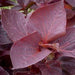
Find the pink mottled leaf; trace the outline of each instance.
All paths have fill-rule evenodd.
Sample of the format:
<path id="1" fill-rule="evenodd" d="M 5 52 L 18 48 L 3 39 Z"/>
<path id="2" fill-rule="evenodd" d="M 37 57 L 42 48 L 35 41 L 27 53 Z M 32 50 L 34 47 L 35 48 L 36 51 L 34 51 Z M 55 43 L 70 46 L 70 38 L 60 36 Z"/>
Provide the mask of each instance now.
<path id="1" fill-rule="evenodd" d="M 66 29 L 65 30 L 66 24 L 66 14 L 64 9 L 64 5 L 62 1 L 61 1 L 48 5 L 42 7 L 33 12 L 27 24 L 27 29 L 29 34 L 30 33 L 34 31 L 34 30 L 39 32 L 40 33 L 41 33 L 43 39 L 41 39 L 45 42 L 51 41 L 61 36 L 65 33 Z"/>
<path id="2" fill-rule="evenodd" d="M 39 47 L 39 43 L 41 40 L 40 34 L 39 34 L 36 32 L 35 32 L 31 34 L 18 41 L 12 46 L 10 54 L 13 66 L 14 69 L 27 67 L 40 61 L 50 54 L 52 52 L 46 49 L 42 49 L 40 52 Z"/>
<path id="3" fill-rule="evenodd" d="M 22 38 L 26 35 L 25 28 L 25 16 L 21 13 L 19 11 L 9 10 L 3 10 L 2 13 L 2 23 L 5 30 L 7 31 L 8 35 L 11 39 L 12 40 L 15 42 L 16 41 Z"/>

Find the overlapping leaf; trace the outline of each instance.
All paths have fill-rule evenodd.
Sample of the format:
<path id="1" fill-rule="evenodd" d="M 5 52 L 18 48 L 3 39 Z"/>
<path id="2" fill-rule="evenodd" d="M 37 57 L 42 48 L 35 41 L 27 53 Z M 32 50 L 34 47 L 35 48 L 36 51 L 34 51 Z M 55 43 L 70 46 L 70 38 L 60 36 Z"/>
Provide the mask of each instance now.
<path id="1" fill-rule="evenodd" d="M 38 67 L 39 67 L 42 73 L 42 75 L 62 75 L 62 70 L 60 66 L 60 63 L 56 61 L 50 61 L 47 63 L 42 64 L 44 63 L 39 64 L 41 63 L 39 63 Z"/>
<path id="2" fill-rule="evenodd" d="M 75 59 L 74 58 L 70 58 L 64 57 L 60 60 L 62 61 L 61 65 L 63 69 L 69 73 L 70 75 L 74 75 L 75 73 Z"/>
<path id="3" fill-rule="evenodd" d="M 61 51 L 59 52 L 63 53 L 60 55 L 65 56 L 66 56 L 75 58 L 75 27 L 69 27 L 68 29 L 67 27 L 67 32 L 64 37 L 60 38 L 54 42 L 58 42 L 60 45 Z"/>
<path id="4" fill-rule="evenodd" d="M 12 2 L 14 1 L 6 0 L 0 0 L 0 7 L 7 6 L 16 5 L 16 3 Z"/>
<path id="5" fill-rule="evenodd" d="M 41 52 L 39 49 L 39 43 L 41 40 L 41 39 L 40 35 L 36 32 L 35 32 L 31 34 L 26 37 L 25 37 L 22 39 L 18 41 L 12 46 L 10 55 L 11 57 L 12 62 L 14 69 L 27 67 L 40 61 L 50 54 L 52 52 L 46 49 L 43 49 Z"/>
<path id="6" fill-rule="evenodd" d="M 12 43 L 12 42 L 7 35 L 7 34 L 4 30 L 1 24 L 0 26 L 0 45 L 8 44 Z"/>
<path id="7" fill-rule="evenodd" d="M 66 0 L 68 3 L 74 7 L 75 7 L 75 0 Z"/>
<path id="8" fill-rule="evenodd" d="M 30 33 L 35 30 L 35 31 L 39 31 L 37 32 L 41 33 L 43 39 L 41 39 L 45 42 L 51 41 L 61 36 L 65 33 L 66 29 L 66 14 L 64 9 L 64 5 L 62 1 L 61 1 L 54 3 L 40 8 L 35 11 L 34 11 L 29 20 L 27 24 L 27 29 L 28 33 Z"/>
<path id="9" fill-rule="evenodd" d="M 63 35 L 63 37 L 58 39 L 58 40 L 55 41 L 59 43 L 60 43 L 60 48 L 67 50 L 71 50 L 75 49 L 75 27 L 70 27 L 68 28 L 67 29 L 67 33 L 66 33 L 64 37 Z"/>
<path id="10" fill-rule="evenodd" d="M 71 26 L 69 27 L 75 26 L 75 15 L 73 18 L 68 20 L 67 22 L 67 26 Z"/>
<path id="11" fill-rule="evenodd" d="M 6 72 L 8 71 L 5 71 L 1 66 L 0 69 L 0 75 L 10 75 Z"/>
<path id="12" fill-rule="evenodd" d="M 25 26 L 25 18 L 24 14 L 20 13 L 19 11 L 9 10 L 3 10 L 2 13 L 2 23 L 4 28 L 7 32 L 9 37 L 10 37 L 10 39 L 14 41 L 14 42 L 22 38 L 26 35 Z"/>
<path id="13" fill-rule="evenodd" d="M 19 4 L 23 7 L 24 7 L 28 4 L 30 0 L 17 0 Z"/>
<path id="14" fill-rule="evenodd" d="M 75 11 L 74 11 L 71 9 L 66 9 L 67 17 L 67 19 L 72 19 L 75 15 Z"/>

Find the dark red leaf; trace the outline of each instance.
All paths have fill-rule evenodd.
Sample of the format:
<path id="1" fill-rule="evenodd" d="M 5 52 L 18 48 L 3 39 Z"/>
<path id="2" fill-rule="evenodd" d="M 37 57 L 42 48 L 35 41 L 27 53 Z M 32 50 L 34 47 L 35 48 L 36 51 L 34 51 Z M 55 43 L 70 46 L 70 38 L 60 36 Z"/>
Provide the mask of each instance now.
<path id="1" fill-rule="evenodd" d="M 66 0 L 68 3 L 74 7 L 75 7 L 75 0 Z"/>
<path id="2" fill-rule="evenodd" d="M 22 38 L 26 35 L 25 25 L 26 21 L 25 23 L 25 18 L 24 14 L 20 13 L 19 11 L 11 10 L 3 10 L 2 13 L 2 23 L 4 28 L 7 32 L 9 37 L 10 37 L 10 39 L 14 41 L 14 42 Z"/>
<path id="3" fill-rule="evenodd" d="M 0 26 L 0 45 L 9 44 L 13 42 L 9 39 L 9 38 L 7 34 L 4 30 L 1 24 Z M 0 23 L 1 23 L 1 22 L 0 21 Z"/>
<path id="4" fill-rule="evenodd" d="M 60 66 L 60 63 L 56 61 L 49 61 L 48 63 L 44 64 L 43 63 L 38 65 L 38 66 L 40 69 L 42 73 L 42 75 L 62 75 L 62 70 Z"/>
<path id="5" fill-rule="evenodd" d="M 0 69 L 0 75 L 10 75 L 6 72 L 8 71 L 5 71 L 1 66 Z"/>
<path id="6" fill-rule="evenodd" d="M 66 57 L 64 56 L 71 57 L 75 58 L 75 50 L 69 51 L 65 50 L 61 50 L 61 56 L 62 56 Z"/>
<path id="7" fill-rule="evenodd" d="M 68 20 L 67 22 L 67 26 L 71 26 L 69 27 L 74 26 L 75 26 L 75 15 L 73 18 Z"/>
<path id="8" fill-rule="evenodd" d="M 18 41 L 12 46 L 10 54 L 13 66 L 14 69 L 27 67 L 40 61 L 50 54 L 52 52 L 46 49 L 43 49 L 41 52 L 39 49 L 39 43 L 41 40 L 40 34 L 39 34 L 36 32 L 35 32 L 31 34 Z"/>
<path id="9" fill-rule="evenodd" d="M 32 0 L 35 2 L 40 4 L 41 3 L 47 3 L 52 1 L 54 0 Z"/>
<path id="10" fill-rule="evenodd" d="M 43 39 L 42 39 L 44 42 L 51 41 L 61 36 L 65 33 L 66 29 L 65 30 L 66 24 L 66 14 L 64 9 L 64 5 L 62 1 L 61 1 L 54 3 L 40 8 L 33 12 L 31 16 L 30 17 L 29 22 L 28 20 L 27 27 L 28 33 L 31 33 L 33 31 L 39 31 L 37 32 L 41 33 Z"/>
<path id="11" fill-rule="evenodd" d="M 12 6 L 12 10 L 20 10 L 24 7 L 19 6 L 21 5 L 17 5 L 13 7 Z"/>
<path id="12" fill-rule="evenodd" d="M 56 42 L 60 44 L 60 47 L 63 51 L 63 49 L 66 50 L 74 50 L 75 48 L 75 27 L 71 27 L 67 28 L 67 34 L 66 32 L 65 36 L 62 37 L 55 41 Z"/>
<path id="13" fill-rule="evenodd" d="M 0 7 L 7 6 L 16 5 L 16 3 L 12 2 L 14 1 L 6 0 L 0 0 Z"/>
<path id="14" fill-rule="evenodd" d="M 75 11 L 74 11 L 71 9 L 66 9 L 67 17 L 67 19 L 72 19 L 75 15 Z"/>
<path id="15" fill-rule="evenodd" d="M 63 57 L 61 60 L 62 61 L 61 65 L 63 69 L 69 73 L 70 75 L 74 75 L 75 73 L 75 57 L 74 59 L 72 58 Z"/>
<path id="16" fill-rule="evenodd" d="M 0 51 L 0 57 L 7 55 L 10 55 L 10 51 L 8 50 L 4 50 L 6 51 Z"/>
<path id="17" fill-rule="evenodd" d="M 17 0 L 19 4 L 23 7 L 27 5 L 28 4 L 30 0 Z"/>

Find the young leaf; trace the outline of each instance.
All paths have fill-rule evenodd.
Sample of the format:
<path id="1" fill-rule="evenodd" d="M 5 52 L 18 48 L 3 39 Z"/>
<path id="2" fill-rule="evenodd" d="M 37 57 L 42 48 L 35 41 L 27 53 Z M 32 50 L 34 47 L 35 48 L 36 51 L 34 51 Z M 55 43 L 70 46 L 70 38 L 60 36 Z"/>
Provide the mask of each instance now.
<path id="1" fill-rule="evenodd" d="M 10 39 L 14 41 L 14 42 L 22 38 L 26 35 L 25 26 L 26 21 L 25 23 L 25 18 L 24 14 L 20 13 L 19 11 L 11 10 L 3 10 L 2 13 L 2 24 L 4 28 L 7 32 L 9 37 L 10 37 Z"/>
<path id="2" fill-rule="evenodd" d="M 61 1 L 48 5 L 41 7 L 32 13 L 32 15 L 31 15 L 29 20 L 27 24 L 25 25 L 27 25 L 27 29 L 28 33 L 30 33 L 34 31 L 39 31 L 37 32 L 41 33 L 43 39 L 41 39 L 45 42 L 51 41 L 61 36 L 65 33 L 66 29 L 66 13 L 64 7 L 64 5 L 62 1 Z"/>
<path id="3" fill-rule="evenodd" d="M 39 47 L 39 43 L 41 40 L 40 34 L 39 34 L 36 32 L 35 32 L 31 34 L 18 41 L 12 46 L 10 54 L 11 59 L 13 66 L 14 69 L 27 67 L 40 61 L 43 59 L 51 53 L 52 52 L 46 49 L 42 49 L 40 52 Z"/>

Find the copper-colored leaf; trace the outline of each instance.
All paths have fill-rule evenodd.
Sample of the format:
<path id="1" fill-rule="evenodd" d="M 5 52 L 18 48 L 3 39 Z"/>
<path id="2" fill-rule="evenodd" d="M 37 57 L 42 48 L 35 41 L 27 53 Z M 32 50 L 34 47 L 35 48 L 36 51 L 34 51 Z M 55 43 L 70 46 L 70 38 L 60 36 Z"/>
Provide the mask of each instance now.
<path id="1" fill-rule="evenodd" d="M 35 30 L 35 31 L 39 31 L 37 32 L 41 33 L 43 39 L 41 39 L 45 42 L 51 41 L 61 36 L 65 33 L 66 29 L 65 30 L 66 26 L 66 13 L 64 9 L 64 5 L 62 1 L 61 1 L 48 5 L 42 7 L 33 12 L 27 24 L 27 29 L 29 34 L 30 33 Z"/>
<path id="2" fill-rule="evenodd" d="M 13 66 L 14 69 L 27 67 L 40 61 L 50 54 L 52 52 L 46 49 L 44 49 L 40 51 L 39 48 L 39 43 L 41 39 L 40 34 L 39 34 L 36 32 L 35 32 L 31 34 L 18 41 L 12 46 L 10 55 L 11 57 L 12 62 Z"/>

